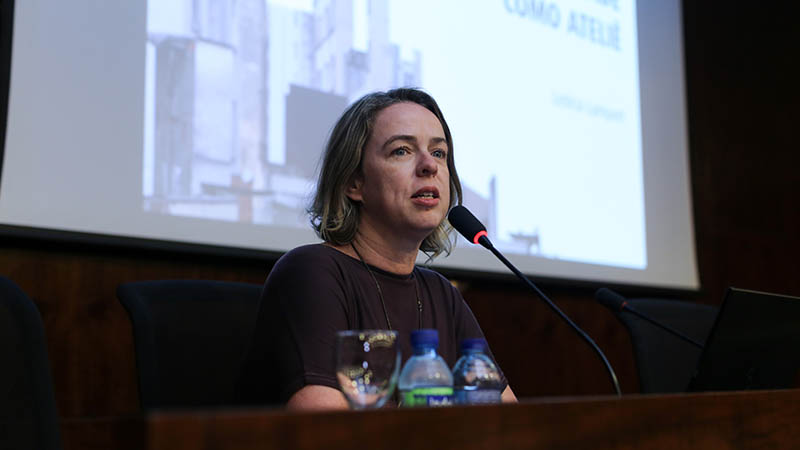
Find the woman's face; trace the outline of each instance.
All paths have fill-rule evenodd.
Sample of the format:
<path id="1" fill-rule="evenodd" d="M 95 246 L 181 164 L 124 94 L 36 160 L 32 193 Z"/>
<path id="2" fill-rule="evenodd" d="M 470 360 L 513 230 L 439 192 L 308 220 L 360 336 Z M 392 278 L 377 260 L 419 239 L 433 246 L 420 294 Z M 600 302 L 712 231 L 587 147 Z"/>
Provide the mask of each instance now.
<path id="1" fill-rule="evenodd" d="M 450 203 L 449 176 L 447 157 L 449 150 L 441 124 L 436 116 L 423 106 L 408 101 L 390 106 L 377 113 L 372 133 L 364 149 L 361 172 L 348 189 L 348 197 L 361 203 L 361 222 L 358 229 L 363 232 L 365 227 L 386 236 L 419 240 L 420 242 L 441 223 L 447 212 Z"/>

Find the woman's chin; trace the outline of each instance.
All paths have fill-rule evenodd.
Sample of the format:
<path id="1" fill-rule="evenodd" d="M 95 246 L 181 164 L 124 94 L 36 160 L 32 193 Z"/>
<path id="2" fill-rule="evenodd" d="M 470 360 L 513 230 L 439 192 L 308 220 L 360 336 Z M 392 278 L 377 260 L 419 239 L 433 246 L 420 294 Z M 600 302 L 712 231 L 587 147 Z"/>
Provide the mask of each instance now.
<path id="1" fill-rule="evenodd" d="M 438 226 L 442 223 L 442 220 L 429 220 L 425 221 L 418 223 L 415 229 L 419 230 L 419 234 L 424 237 L 423 239 L 435 231 Z"/>

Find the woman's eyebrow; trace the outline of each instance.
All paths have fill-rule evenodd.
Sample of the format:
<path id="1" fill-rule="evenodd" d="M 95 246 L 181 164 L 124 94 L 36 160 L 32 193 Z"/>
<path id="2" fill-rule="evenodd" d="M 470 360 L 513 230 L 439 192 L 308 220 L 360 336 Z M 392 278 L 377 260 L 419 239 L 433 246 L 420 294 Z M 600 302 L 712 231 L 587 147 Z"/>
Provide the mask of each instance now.
<path id="1" fill-rule="evenodd" d="M 382 147 L 385 148 L 389 146 L 393 143 L 397 141 L 407 141 L 412 143 L 417 144 L 417 138 L 412 135 L 408 135 L 398 134 L 390 137 L 386 140 Z M 429 146 L 437 145 L 442 143 L 446 144 L 447 142 L 444 137 L 434 137 L 429 140 Z"/>
<path id="2" fill-rule="evenodd" d="M 443 137 L 433 137 L 435 138 L 431 138 L 429 142 L 429 145 L 433 145 L 442 144 L 442 143 L 447 144 L 447 142 L 445 138 Z"/>
<path id="3" fill-rule="evenodd" d="M 418 140 L 414 136 L 410 135 L 393 135 L 386 140 L 382 147 L 385 148 L 387 147 L 396 141 L 400 140 L 405 141 L 409 141 L 414 143 Z"/>

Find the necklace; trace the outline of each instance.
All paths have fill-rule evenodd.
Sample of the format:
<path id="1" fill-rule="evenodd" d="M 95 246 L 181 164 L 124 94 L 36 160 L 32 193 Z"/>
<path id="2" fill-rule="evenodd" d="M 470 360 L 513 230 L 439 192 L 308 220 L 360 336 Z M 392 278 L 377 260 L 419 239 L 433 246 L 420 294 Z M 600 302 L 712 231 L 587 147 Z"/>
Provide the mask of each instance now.
<path id="1" fill-rule="evenodd" d="M 376 286 L 378 294 L 382 307 L 387 325 L 387 329 L 392 330 L 392 326 L 390 320 L 382 291 L 377 279 L 371 269 L 355 246 L 351 240 L 351 246 L 357 255 L 374 282 Z M 418 283 L 415 276 L 414 283 L 418 314 L 418 329 L 422 329 L 422 314 L 423 306 L 421 300 Z"/>

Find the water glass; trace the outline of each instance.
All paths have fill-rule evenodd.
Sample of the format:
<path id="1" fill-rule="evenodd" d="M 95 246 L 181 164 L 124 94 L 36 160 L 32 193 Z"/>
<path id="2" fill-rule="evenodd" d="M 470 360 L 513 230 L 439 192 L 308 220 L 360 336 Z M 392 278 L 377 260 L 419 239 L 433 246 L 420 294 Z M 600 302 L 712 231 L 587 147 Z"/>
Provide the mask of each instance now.
<path id="1" fill-rule="evenodd" d="M 336 336 L 336 375 L 341 389 L 348 401 L 352 409 L 380 408 L 392 394 L 396 386 L 401 360 L 396 331 L 386 330 L 350 330 L 338 332 Z"/>

